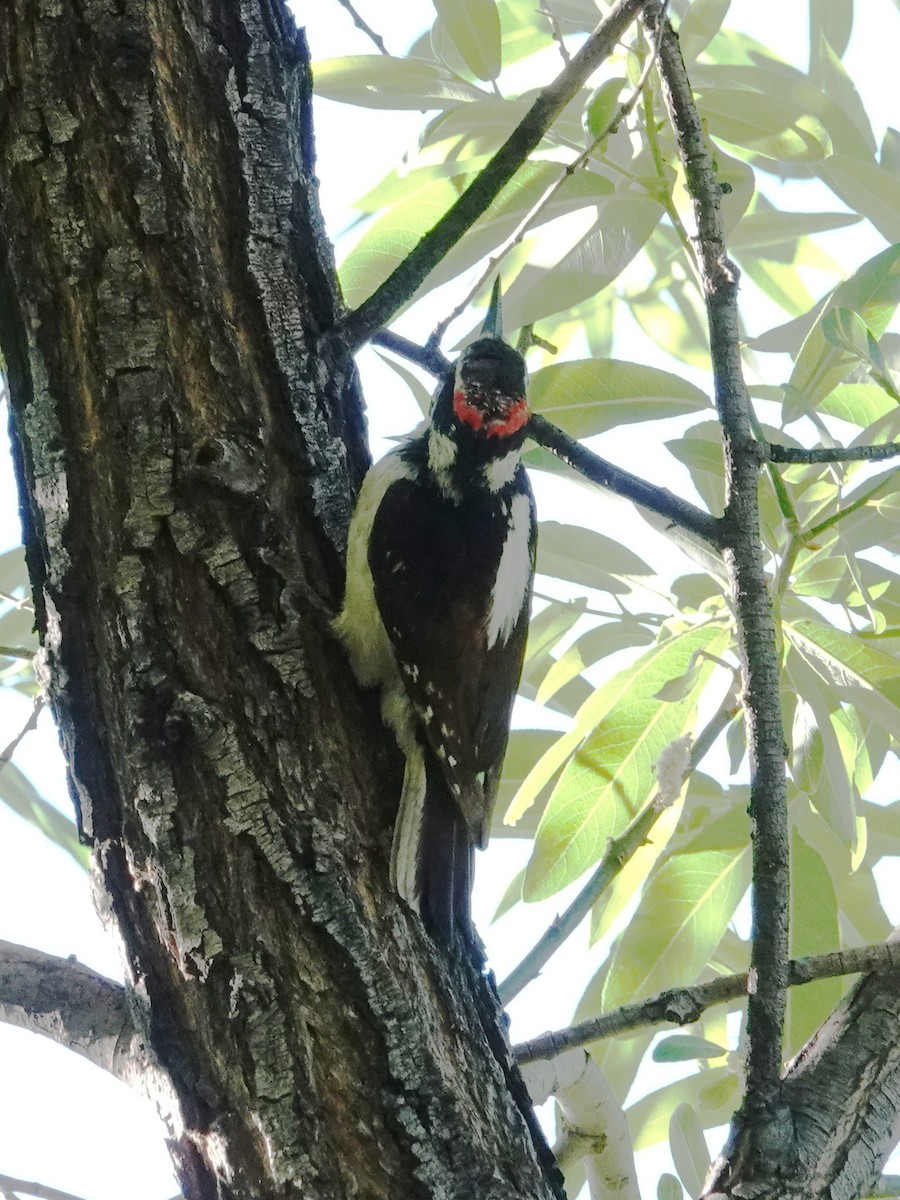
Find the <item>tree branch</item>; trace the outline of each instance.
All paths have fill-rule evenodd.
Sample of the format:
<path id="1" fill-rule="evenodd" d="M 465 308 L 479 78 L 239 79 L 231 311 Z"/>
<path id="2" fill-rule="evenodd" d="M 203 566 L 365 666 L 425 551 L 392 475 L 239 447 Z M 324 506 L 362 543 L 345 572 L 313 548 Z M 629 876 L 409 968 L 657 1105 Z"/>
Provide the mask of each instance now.
<path id="1" fill-rule="evenodd" d="M 788 976 L 789 859 L 784 752 L 775 628 L 759 533 L 758 474 L 762 451 L 752 432 L 749 399 L 742 372 L 737 304 L 738 270 L 726 255 L 719 205 L 721 194 L 676 37 L 667 22 L 660 43 L 659 66 L 665 99 L 684 166 L 687 187 L 693 201 L 698 230 L 696 243 L 706 300 L 716 401 L 724 437 L 728 493 L 722 540 L 732 585 L 744 679 L 744 696 L 752 772 L 750 810 L 753 823 L 753 935 L 750 970 L 754 981 L 748 1004 L 747 1092 L 736 1123 L 746 1124 L 758 1152 L 756 1161 L 775 1165 L 778 1150 L 789 1142 L 789 1117 L 779 1099 L 782 1058 L 782 1040 Z M 661 6 L 656 2 L 645 9 L 644 18 L 650 32 L 655 35 Z"/>
<path id="2" fill-rule="evenodd" d="M 690 502 L 675 495 L 667 489 L 656 486 L 610 463 L 585 447 L 540 414 L 534 413 L 529 421 L 528 434 L 536 442 L 555 454 L 586 479 L 633 502 L 700 537 L 715 548 L 720 548 L 722 535 L 721 521 Z M 442 376 L 452 365 L 436 348 L 420 345 L 389 330 L 382 329 L 371 339 L 377 344 L 413 362 L 437 376 Z"/>
<path id="3" fill-rule="evenodd" d="M 874 445 L 847 447 L 821 447 L 806 449 L 783 446 L 775 443 L 768 443 L 766 448 L 766 460 L 773 463 L 796 463 L 805 464 L 828 463 L 846 461 L 882 461 L 900 455 L 900 442 L 890 442 Z"/>
<path id="4" fill-rule="evenodd" d="M 689 987 L 668 989 L 646 1000 L 627 1005 L 560 1031 L 546 1033 L 514 1047 L 515 1059 L 522 1064 L 553 1057 L 569 1049 L 621 1033 L 665 1022 L 683 1025 L 695 1022 L 711 1006 L 746 996 L 749 973 L 721 977 Z M 798 986 L 818 980 L 860 972 L 882 975 L 900 969 L 900 946 L 896 943 L 881 943 L 794 960 L 789 963 L 790 986 Z"/>
<path id="5" fill-rule="evenodd" d="M 456 202 L 374 293 L 346 318 L 341 327 L 344 343 L 351 352 L 364 344 L 379 327 L 383 326 L 412 295 L 431 271 L 484 212 L 536 147 L 552 123 L 608 54 L 647 0 L 617 0 L 608 14 L 552 84 L 543 90 L 529 111 L 500 149 Z"/>
<path id="6" fill-rule="evenodd" d="M 717 549 L 722 545 L 722 530 L 720 520 L 691 503 L 608 462 L 571 438 L 541 415 L 535 413 L 529 421 L 528 434 L 537 442 L 554 453 L 574 469 L 593 482 L 640 505 L 648 510 L 697 535 Z"/>
<path id="7" fill-rule="evenodd" d="M 130 1012 L 125 988 L 71 958 L 66 959 L 0 940 L 0 1021 L 41 1035 L 78 1054 L 122 1081 L 134 1086 L 152 1067 L 151 1059 L 137 1032 Z"/>

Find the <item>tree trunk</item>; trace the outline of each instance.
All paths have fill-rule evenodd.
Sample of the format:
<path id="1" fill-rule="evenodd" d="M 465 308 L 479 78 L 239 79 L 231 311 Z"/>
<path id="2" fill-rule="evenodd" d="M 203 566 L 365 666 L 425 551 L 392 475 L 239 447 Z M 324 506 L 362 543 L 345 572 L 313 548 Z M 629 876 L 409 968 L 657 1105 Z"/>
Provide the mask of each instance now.
<path id="1" fill-rule="evenodd" d="M 339 597 L 342 539 L 366 455 L 353 363 L 327 337 L 341 306 L 315 197 L 307 49 L 278 0 L 81 0 L 9 0 L 0 9 L 0 337 L 9 377 L 25 539 L 50 687 L 84 839 L 92 848 L 100 907 L 121 936 L 139 1025 L 172 1083 L 171 1149 L 187 1197 L 547 1197 L 557 1189 L 544 1147 L 536 1149 L 522 1113 L 527 1104 L 502 1042 L 494 997 L 475 963 L 446 960 L 388 888 L 388 852 L 401 768 L 371 697 L 360 697 L 328 626 Z"/>

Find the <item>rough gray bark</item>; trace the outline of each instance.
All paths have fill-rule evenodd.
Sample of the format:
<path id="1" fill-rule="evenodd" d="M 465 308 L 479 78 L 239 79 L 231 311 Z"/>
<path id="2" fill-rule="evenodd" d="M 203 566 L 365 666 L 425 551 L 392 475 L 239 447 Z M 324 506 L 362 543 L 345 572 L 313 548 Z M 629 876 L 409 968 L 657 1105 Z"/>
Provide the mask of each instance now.
<path id="1" fill-rule="evenodd" d="M 339 589 L 342 541 L 353 489 L 366 463 L 358 396 L 351 361 L 318 340 L 338 315 L 333 271 L 315 203 L 306 47 L 275 0 L 220 4 L 213 0 L 12 0 L 0 8 L 0 340 L 8 369 L 28 561 L 60 730 L 84 836 L 93 850 L 102 905 L 122 936 L 139 1026 L 178 1096 L 169 1141 L 187 1197 L 545 1197 L 554 1192 L 513 1095 L 491 995 L 472 963 L 444 961 L 388 887 L 387 857 L 400 771 L 372 703 L 362 701 L 328 629 Z"/>

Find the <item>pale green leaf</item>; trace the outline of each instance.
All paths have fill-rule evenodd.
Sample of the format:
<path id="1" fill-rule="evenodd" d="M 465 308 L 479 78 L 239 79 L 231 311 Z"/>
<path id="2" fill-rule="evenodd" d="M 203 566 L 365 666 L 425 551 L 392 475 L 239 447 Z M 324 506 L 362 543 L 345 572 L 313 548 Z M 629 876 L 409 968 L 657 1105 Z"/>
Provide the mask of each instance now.
<path id="1" fill-rule="evenodd" d="M 872 158 L 876 149 L 876 142 L 865 106 L 854 84 L 834 48 L 833 35 L 838 34 L 840 44 L 850 32 L 846 26 L 839 31 L 834 30 L 831 35 L 823 30 L 821 38 L 817 38 L 815 28 L 811 27 L 810 46 L 819 48 L 810 71 L 820 77 L 826 93 L 852 123 L 858 135 L 858 142 L 856 147 L 850 138 L 842 138 L 842 146 L 845 152 L 858 157 Z M 822 11 L 833 12 L 842 7 L 845 12 L 850 8 L 852 24 L 852 0 L 846 0 L 839 6 L 832 1 L 826 5 L 813 3 L 810 7 Z"/>
<path id="2" fill-rule="evenodd" d="M 623 77 L 615 77 L 605 81 L 590 94 L 586 105 L 584 119 L 585 130 L 589 139 L 595 140 L 608 133 L 610 124 L 620 105 L 620 95 L 628 81 Z"/>
<path id="3" fill-rule="evenodd" d="M 750 882 L 749 845 L 741 850 L 713 850 L 671 854 L 654 873 L 631 921 L 615 945 L 603 992 L 603 1007 L 606 1011 L 666 988 L 693 984 L 710 960 Z"/>
<path id="4" fill-rule="evenodd" d="M 800 105 L 780 95 L 768 95 L 731 88 L 705 89 L 699 98 L 699 108 L 715 137 L 772 159 L 807 163 L 818 162 L 832 152 L 832 144 L 828 132 L 819 120 Z"/>
<path id="5" fill-rule="evenodd" d="M 804 341 L 789 381 L 790 387 L 803 396 L 808 404 L 815 405 L 844 380 L 855 362 L 855 357 L 828 343 L 822 328 L 823 315 L 833 308 L 844 307 L 858 313 L 876 337 L 881 337 L 900 300 L 900 245 L 890 247 L 868 261 L 848 279 L 837 286 Z"/>
<path id="6" fill-rule="evenodd" d="M 729 9 L 731 0 L 693 0 L 679 26 L 678 33 L 682 53 L 687 65 L 694 61 L 706 48 L 718 32 Z"/>
<path id="7" fill-rule="evenodd" d="M 424 235 L 456 201 L 459 191 L 454 180 L 440 178 L 395 205 L 368 228 L 340 265 L 341 284 L 347 304 L 358 305 L 381 284 Z M 525 164 L 492 204 L 465 238 L 451 250 L 429 277 L 426 287 L 432 289 L 473 265 L 513 233 L 523 217 L 559 178 L 559 167 L 556 163 L 538 162 Z M 611 184 L 605 179 L 592 173 L 580 172 L 567 179 L 541 211 L 538 224 L 603 200 L 611 192 Z M 516 328 L 516 321 L 509 315 L 506 294 L 503 312 L 508 329 Z"/>
<path id="8" fill-rule="evenodd" d="M 719 1058 L 727 1054 L 727 1048 L 704 1038 L 691 1034 L 677 1034 L 663 1039 L 654 1046 L 652 1057 L 654 1062 L 677 1062 L 701 1059 Z"/>
<path id="9" fill-rule="evenodd" d="M 825 161 L 816 164 L 816 174 L 852 209 L 867 217 L 888 242 L 900 242 L 900 179 L 873 161 L 862 160 L 847 154 L 834 154 Z"/>
<path id="10" fill-rule="evenodd" d="M 329 99 L 366 107 L 397 109 L 434 109 L 475 99 L 484 93 L 437 65 L 419 60 L 381 55 L 356 55 L 313 62 L 313 86 L 316 93 Z"/>
<path id="11" fill-rule="evenodd" d="M 534 836 L 542 811 L 542 805 L 533 805 L 514 829 L 503 822 L 503 814 L 534 766 L 556 741 L 559 734 L 547 729 L 515 729 L 511 731 L 503 764 L 503 769 L 494 808 L 490 834 L 491 838 L 500 837 L 530 838 Z"/>
<path id="12" fill-rule="evenodd" d="M 546 520 L 539 525 L 537 571 L 602 591 L 627 592 L 629 587 L 617 580 L 613 575 L 653 575 L 652 569 L 632 551 L 613 539 L 584 527 Z"/>
<path id="13" fill-rule="evenodd" d="M 89 851 L 80 844 L 76 824 L 44 798 L 14 763 L 8 762 L 0 773 L 0 802 L 5 803 L 11 810 L 38 830 L 51 842 L 66 852 L 85 870 L 89 864 Z"/>
<path id="14" fill-rule="evenodd" d="M 676 1177 L 668 1173 L 664 1172 L 658 1179 L 657 1188 L 657 1200 L 683 1200 L 684 1196 L 684 1192 L 681 1184 Z"/>
<path id="15" fill-rule="evenodd" d="M 634 620 L 624 619 L 618 621 L 611 621 L 581 635 L 550 667 L 539 688 L 535 698 L 537 703 L 545 704 L 557 690 L 588 668 L 609 655 L 631 647 L 649 644 L 653 639 L 653 634 L 647 627 Z"/>
<path id="16" fill-rule="evenodd" d="M 549 365 L 534 372 L 530 379 L 529 395 L 532 406 L 574 438 L 582 439 L 628 423 L 674 416 L 703 410 L 710 406 L 710 399 L 700 388 L 676 375 L 649 366 L 613 359 L 590 359 Z"/>
<path id="17" fill-rule="evenodd" d="M 794 828 L 791 840 L 791 874 L 790 957 L 798 958 L 840 949 L 837 901 L 827 864 L 814 848 L 805 841 L 799 830 Z M 786 1054 L 790 1056 L 797 1053 L 835 1008 L 843 991 L 840 979 L 827 979 L 797 988 L 789 988 L 786 1021 Z"/>
<path id="18" fill-rule="evenodd" d="M 680 1103 L 692 1103 L 705 1129 L 725 1123 L 731 1116 L 739 1100 L 740 1088 L 736 1072 L 725 1066 L 718 1066 L 665 1086 L 644 1096 L 626 1109 L 626 1115 L 636 1151 L 664 1142 L 668 1137 L 672 1114 Z"/>
<path id="19" fill-rule="evenodd" d="M 594 907 L 591 914 L 590 945 L 594 944 L 609 933 L 615 923 L 650 877 L 655 866 L 661 856 L 666 850 L 679 825 L 684 808 L 685 798 L 683 789 L 677 800 L 660 815 L 647 838 L 624 865 Z"/>
<path id="20" fill-rule="evenodd" d="M 512 328 L 535 322 L 549 315 L 564 311 L 597 294 L 617 277 L 644 245 L 663 214 L 662 205 L 645 195 L 615 195 L 601 198 L 596 202 L 597 221 L 562 258 L 549 267 L 527 264 L 504 296 L 504 316 Z"/>
<path id="21" fill-rule="evenodd" d="M 667 703 L 656 700 L 656 694 L 668 677 L 685 673 L 700 649 L 719 655 L 729 642 L 726 629 L 710 625 L 673 637 L 645 655 L 595 694 L 578 715 L 574 734 L 584 722 L 602 720 L 582 744 L 557 783 L 539 827 L 527 873 L 524 894 L 528 900 L 545 898 L 570 882 L 601 858 L 608 838 L 621 831 L 648 799 L 654 782 L 653 767 L 665 747 L 683 734 L 693 719 L 698 696 L 713 670 L 712 660 L 703 659 L 696 692 L 679 702 Z"/>
<path id="22" fill-rule="evenodd" d="M 896 402 L 886 395 L 882 389 L 872 384 L 860 383 L 848 383 L 839 385 L 820 401 L 818 408 L 821 412 L 843 419 L 863 428 L 871 425 L 881 418 L 896 410 Z"/>
<path id="23" fill-rule="evenodd" d="M 677 1172 L 689 1195 L 698 1197 L 703 1189 L 703 1183 L 709 1166 L 710 1160 L 701 1124 L 693 1107 L 687 1102 L 678 1106 L 672 1115 L 669 1134 L 670 1148 Z"/>
<path id="24" fill-rule="evenodd" d="M 448 34 L 468 67 L 477 78 L 487 81 L 495 79 L 501 70 L 501 35 L 500 20 L 495 0 L 433 0 L 434 6 Z"/>
<path id="25" fill-rule="evenodd" d="M 822 212 L 801 213 L 783 212 L 773 208 L 752 213 L 742 219 L 729 239 L 729 248 L 737 253 L 750 249 L 759 251 L 789 242 L 794 242 L 801 237 L 832 229 L 843 228 L 859 222 L 860 216 L 854 213 Z"/>

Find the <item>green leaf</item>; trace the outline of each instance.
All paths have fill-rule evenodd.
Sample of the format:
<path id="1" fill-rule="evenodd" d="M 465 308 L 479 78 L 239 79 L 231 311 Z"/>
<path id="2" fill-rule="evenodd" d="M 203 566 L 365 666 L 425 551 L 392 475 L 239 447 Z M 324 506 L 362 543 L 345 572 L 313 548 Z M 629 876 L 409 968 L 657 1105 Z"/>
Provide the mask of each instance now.
<path id="1" fill-rule="evenodd" d="M 650 878 L 658 860 L 665 851 L 676 832 L 684 809 L 685 798 L 683 789 L 681 795 L 658 818 L 646 840 L 632 855 L 594 906 L 591 914 L 590 941 L 591 946 L 607 935 L 621 915 Z"/>
<path id="2" fill-rule="evenodd" d="M 804 341 L 789 381 L 789 386 L 804 397 L 809 405 L 816 405 L 843 381 L 856 361 L 854 356 L 828 343 L 823 328 L 823 317 L 834 308 L 846 308 L 858 313 L 875 337 L 882 336 L 900 300 L 900 245 L 891 247 L 872 258 L 848 279 L 837 286 Z"/>
<path id="3" fill-rule="evenodd" d="M 359 304 L 381 284 L 425 234 L 455 202 L 459 195 L 458 180 L 437 179 L 395 205 L 375 221 L 348 254 L 339 268 L 344 297 L 351 306 Z M 448 253 L 423 286 L 430 290 L 472 266 L 514 232 L 523 217 L 559 178 L 561 168 L 553 162 L 526 163 L 499 195 L 465 238 Z M 567 178 L 540 213 L 539 224 L 603 200 L 613 187 L 606 179 L 591 173 L 581 172 Z M 504 295 L 504 319 L 509 329 L 516 328 Z"/>
<path id="4" fill-rule="evenodd" d="M 629 591 L 629 587 L 616 579 L 614 575 L 653 575 L 652 569 L 635 554 L 615 540 L 583 527 L 545 520 L 539 526 L 537 571 L 541 573 L 603 591 L 617 593 Z"/>
<path id="5" fill-rule="evenodd" d="M 831 138 L 820 120 L 798 104 L 778 94 L 767 95 L 730 88 L 704 89 L 699 100 L 699 108 L 713 136 L 766 157 L 784 161 L 808 163 L 818 162 L 833 152 Z"/>
<path id="6" fill-rule="evenodd" d="M 535 698 L 537 703 L 544 704 L 553 696 L 556 691 L 585 670 L 609 655 L 630 647 L 646 645 L 653 641 L 653 634 L 647 627 L 634 620 L 624 619 L 608 622 L 584 633 L 553 663 L 543 680 Z"/>
<path id="7" fill-rule="evenodd" d="M 809 667 L 805 658 L 789 651 L 785 661 L 785 677 L 803 702 L 797 704 L 794 736 L 804 735 L 803 744 L 795 745 L 794 777 L 799 787 L 806 792 L 815 808 L 828 823 L 837 836 L 851 848 L 855 847 L 858 832 L 852 784 L 831 719 L 832 714 L 838 705 L 837 699 L 822 684 L 820 676 Z"/>
<path id="8" fill-rule="evenodd" d="M 703 1183 L 710 1163 L 710 1159 L 701 1124 L 693 1107 L 687 1103 L 683 1103 L 673 1112 L 670 1124 L 670 1150 L 679 1176 L 690 1196 L 699 1196 L 703 1189 Z"/>
<path id="9" fill-rule="evenodd" d="M 663 214 L 663 207 L 654 199 L 638 195 L 616 195 L 600 198 L 595 205 L 599 219 L 563 257 L 550 267 L 527 264 L 504 296 L 504 317 L 512 329 L 535 322 L 552 314 L 565 311 L 598 293 L 616 278 L 634 258 L 647 241 Z"/>
<path id="10" fill-rule="evenodd" d="M 685 673 L 700 648 L 716 655 L 726 648 L 729 638 L 725 628 L 708 625 L 668 639 L 600 689 L 578 714 L 575 727 L 565 743 L 568 752 L 579 748 L 555 787 L 541 822 L 527 871 L 524 893 L 528 901 L 554 894 L 601 858 L 608 838 L 621 831 L 648 799 L 654 781 L 653 766 L 664 748 L 682 735 L 694 716 L 697 698 L 715 666 L 708 658 L 703 661 L 696 692 L 681 701 L 665 704 L 654 697 L 668 678 Z M 585 732 L 601 721 L 581 746 L 571 741 L 581 728 Z"/>
<path id="11" fill-rule="evenodd" d="M 675 1176 L 665 1172 L 658 1178 L 657 1189 L 657 1200 L 683 1200 L 684 1196 L 684 1192 L 681 1184 Z"/>
<path id="12" fill-rule="evenodd" d="M 663 1039 L 654 1046 L 652 1057 L 654 1062 L 677 1062 L 722 1057 L 728 1053 L 727 1048 L 696 1035 L 676 1034 Z"/>
<path id="13" fill-rule="evenodd" d="M 500 20 L 495 0 L 433 0 L 434 6 L 450 37 L 468 67 L 477 78 L 487 81 L 495 79 L 501 71 L 501 33 Z"/>
<path id="14" fill-rule="evenodd" d="M 790 957 L 795 958 L 833 951 L 841 946 L 836 896 L 827 864 L 814 848 L 805 841 L 798 829 L 793 828 L 791 840 L 791 874 Z M 843 990 L 840 979 L 827 979 L 801 987 L 789 989 L 786 1022 L 786 1055 L 795 1055 L 833 1011 L 840 999 Z"/>
<path id="15" fill-rule="evenodd" d="M 700 388 L 676 375 L 648 366 L 615 359 L 588 359 L 550 365 L 534 372 L 529 381 L 529 397 L 533 408 L 561 427 L 572 437 L 582 439 L 632 422 L 667 418 L 710 408 L 710 399 Z"/>
<path id="16" fill-rule="evenodd" d="M 816 164 L 816 173 L 847 206 L 867 217 L 886 240 L 892 243 L 900 241 L 900 178 L 871 161 L 867 161 L 845 154 L 834 154 L 825 161 Z"/>
<path id="17" fill-rule="evenodd" d="M 313 88 L 318 95 L 337 101 L 366 107 L 396 109 L 432 109 L 475 99 L 485 94 L 476 87 L 462 80 L 443 68 L 420 60 L 379 55 L 356 55 L 313 62 Z"/>
<path id="18" fill-rule="evenodd" d="M 699 56 L 717 34 L 729 9 L 731 0 L 693 0 L 678 29 L 679 42 L 685 62 L 689 64 Z"/>
<path id="19" fill-rule="evenodd" d="M 615 945 L 603 993 L 603 1009 L 607 1011 L 665 988 L 693 984 L 710 960 L 750 882 L 749 845 L 740 850 L 711 850 L 672 854 L 664 860 L 651 879 L 631 921 Z"/>
<path id="20" fill-rule="evenodd" d="M 515 729 L 511 731 L 503 764 L 503 770 L 495 804 L 490 834 L 491 838 L 498 837 L 532 838 L 535 834 L 542 810 L 540 806 L 533 806 L 514 829 L 503 822 L 503 814 L 534 766 L 557 740 L 558 736 L 555 732 L 543 729 Z"/>
<path id="21" fill-rule="evenodd" d="M 793 242 L 802 237 L 833 229 L 843 228 L 859 222 L 860 216 L 854 213 L 823 212 L 809 213 L 780 212 L 774 208 L 747 215 L 742 219 L 729 239 L 729 248 L 736 253 L 751 249 L 757 251 Z"/>
<path id="22" fill-rule="evenodd" d="M 862 158 L 872 158 L 876 149 L 875 139 L 865 106 L 852 80 L 834 49 L 832 38 L 825 34 L 817 40 L 814 29 L 811 24 L 810 45 L 813 50 L 810 73 L 820 76 L 825 92 L 852 124 L 857 134 L 858 142 L 856 148 L 850 138 L 841 138 L 842 149 L 847 153 Z M 836 10 L 834 3 L 827 5 L 811 4 L 811 9 Z M 852 0 L 845 0 L 844 10 L 850 9 L 850 21 L 852 24 Z M 839 43 L 849 31 L 845 26 L 839 33 Z"/>
<path id="23" fill-rule="evenodd" d="M 585 110 L 584 121 L 586 133 L 589 139 L 596 140 L 609 131 L 609 126 L 620 105 L 619 97 L 628 80 L 623 77 L 616 77 L 605 81 L 590 94 Z"/>
<path id="24" fill-rule="evenodd" d="M 900 717 L 900 671 L 897 659 L 892 655 L 880 650 L 852 634 L 813 620 L 798 619 L 787 623 L 786 634 L 804 653 L 818 673 L 829 683 L 836 686 L 877 691 L 888 705 L 895 707 Z"/>
<path id="25" fill-rule="evenodd" d="M 75 823 L 42 797 L 34 786 L 15 764 L 7 762 L 0 773 L 0 800 L 19 816 L 38 829 L 50 841 L 70 855 L 80 867 L 87 869 L 89 864 L 89 851 L 80 844 Z"/>
<path id="26" fill-rule="evenodd" d="M 736 1072 L 729 1067 L 721 1066 L 695 1074 L 651 1092 L 627 1108 L 626 1115 L 636 1151 L 661 1143 L 669 1136 L 671 1117 L 678 1105 L 687 1102 L 692 1104 L 704 1127 L 708 1128 L 725 1123 L 731 1116 L 739 1100 L 739 1084 Z"/>
<path id="27" fill-rule="evenodd" d="M 850 422 L 862 428 L 868 427 L 880 419 L 896 410 L 896 402 L 886 395 L 882 389 L 872 384 L 857 383 L 839 384 L 822 399 L 818 407 L 821 412 Z"/>

